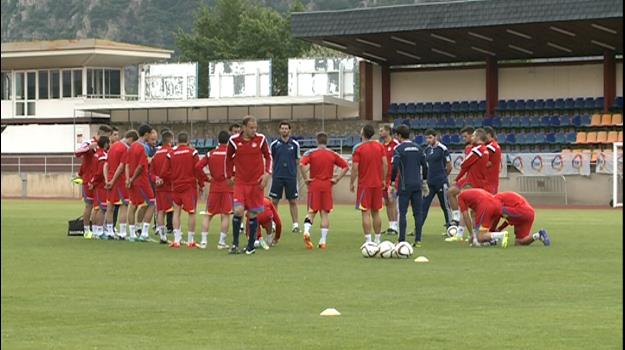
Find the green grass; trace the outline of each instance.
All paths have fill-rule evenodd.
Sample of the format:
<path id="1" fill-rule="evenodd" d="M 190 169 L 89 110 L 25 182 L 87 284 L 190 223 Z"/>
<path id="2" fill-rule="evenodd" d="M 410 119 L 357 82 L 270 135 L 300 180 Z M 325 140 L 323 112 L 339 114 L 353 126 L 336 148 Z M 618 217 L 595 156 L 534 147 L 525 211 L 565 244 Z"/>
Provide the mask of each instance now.
<path id="1" fill-rule="evenodd" d="M 67 220 L 77 216 L 81 203 L 62 201 L 2 201 L 1 219 L 2 347 L 9 349 L 375 349 L 622 349 L 622 212 L 610 210 L 538 210 L 536 226 L 549 227 L 554 244 L 546 248 L 539 243 L 529 247 L 471 249 L 463 245 L 442 242 L 439 236 L 442 221 L 439 209 L 434 209 L 425 227 L 424 247 L 416 253 L 430 258 L 430 264 L 417 264 L 409 260 L 363 259 L 359 253 L 361 238 L 358 213 L 347 206 L 339 207 L 331 217 L 333 223 L 327 251 L 306 251 L 299 235 L 286 233 L 279 247 L 253 256 L 229 256 L 215 249 L 216 235 L 214 229 L 209 237 L 211 244 L 209 251 L 173 250 L 158 245 L 110 241 L 89 241 L 65 236 Z M 326 307 L 336 307 L 343 316 L 330 318 L 318 316 Z"/>

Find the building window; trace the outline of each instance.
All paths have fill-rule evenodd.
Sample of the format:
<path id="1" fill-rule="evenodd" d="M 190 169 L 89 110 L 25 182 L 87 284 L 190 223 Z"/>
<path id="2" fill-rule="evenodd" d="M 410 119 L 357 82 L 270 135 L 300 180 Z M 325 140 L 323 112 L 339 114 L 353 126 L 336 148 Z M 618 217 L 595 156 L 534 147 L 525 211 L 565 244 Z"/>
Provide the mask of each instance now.
<path id="1" fill-rule="evenodd" d="M 73 97 L 78 97 L 82 95 L 82 70 L 80 69 L 75 69 L 77 70 L 72 70 L 73 86 L 72 98 Z"/>
<path id="2" fill-rule="evenodd" d="M 23 100 L 25 96 L 24 97 L 24 93 L 25 87 L 24 88 L 25 73 L 21 72 L 17 72 L 15 75 L 15 80 L 16 78 L 15 85 L 15 96 L 16 100 Z"/>
<path id="3" fill-rule="evenodd" d="M 35 114 L 35 102 L 33 101 L 27 101 L 27 115 L 30 116 L 34 116 Z"/>
<path id="4" fill-rule="evenodd" d="M 49 83 L 48 79 L 49 75 L 47 70 L 42 70 L 38 72 L 38 99 L 48 99 L 49 93 L 48 88 L 49 90 Z"/>
<path id="5" fill-rule="evenodd" d="M 9 72 L 2 72 L 1 75 L 1 85 L 2 83 L 1 92 L 1 99 L 3 100 L 7 100 L 11 99 L 11 73 Z"/>
<path id="6" fill-rule="evenodd" d="M 105 94 L 108 96 L 119 97 L 120 93 L 120 70 L 106 70 L 105 79 L 105 90 L 106 88 Z"/>
<path id="7" fill-rule="evenodd" d="M 25 104 L 22 100 L 21 102 L 16 102 L 16 115 L 19 116 L 24 116 L 25 114 Z"/>
<path id="8" fill-rule="evenodd" d="M 119 97 L 121 94 L 121 71 L 118 69 L 88 69 L 87 74 L 87 94 L 91 96 L 104 97 L 106 98 L 111 97 Z"/>
<path id="9" fill-rule="evenodd" d="M 36 91 L 37 77 L 36 72 L 28 72 L 27 75 L 27 90 L 26 99 L 29 100 L 35 100 L 36 98 Z"/>
<path id="10" fill-rule="evenodd" d="M 50 71 L 50 92 L 51 98 L 56 99 L 60 98 L 60 72 L 57 70 L 54 70 Z"/>
<path id="11" fill-rule="evenodd" d="M 63 70 L 62 73 L 62 87 L 63 87 L 62 91 L 62 95 L 64 98 L 67 97 L 71 97 L 72 95 L 72 84 L 71 71 L 69 70 Z"/>
<path id="12" fill-rule="evenodd" d="M 87 94 L 91 96 L 103 97 L 103 69 L 88 69 L 87 84 Z"/>

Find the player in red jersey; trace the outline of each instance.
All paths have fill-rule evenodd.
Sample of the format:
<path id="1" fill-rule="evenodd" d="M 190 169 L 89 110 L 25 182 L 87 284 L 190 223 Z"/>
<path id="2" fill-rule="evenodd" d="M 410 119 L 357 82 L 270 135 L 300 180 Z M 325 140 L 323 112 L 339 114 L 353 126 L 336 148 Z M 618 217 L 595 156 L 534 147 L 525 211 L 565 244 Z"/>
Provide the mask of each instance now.
<path id="1" fill-rule="evenodd" d="M 96 210 L 93 223 L 94 228 L 93 231 L 96 239 L 104 239 L 115 238 L 112 236 L 105 235 L 103 227 L 105 212 L 107 208 L 107 191 L 105 187 L 106 179 L 104 168 L 107 158 L 107 151 L 109 147 L 109 137 L 105 136 L 101 136 L 98 140 L 95 156 L 97 161 L 96 167 L 88 181 L 87 186 L 94 196 L 94 203 L 96 206 Z"/>
<path id="2" fill-rule="evenodd" d="M 268 243 L 270 244 L 279 241 L 282 230 L 282 222 L 279 213 L 272 200 L 268 198 L 264 198 L 263 202 L 264 208 L 263 212 L 257 215 L 258 225 L 256 236 L 256 241 L 254 242 L 254 246 L 260 246 L 266 250 L 270 249 Z M 267 240 L 265 241 L 262 236 L 262 228 L 265 229 Z M 275 236 L 275 242 L 274 239 L 274 234 Z"/>
<path id="3" fill-rule="evenodd" d="M 93 209 L 93 192 L 88 187 L 88 181 L 92 178 L 93 174 L 97 167 L 97 159 L 95 155 L 98 139 L 102 136 L 110 136 L 112 129 L 106 125 L 101 125 L 98 130 L 97 134 L 98 135 L 91 140 L 83 142 L 75 152 L 75 156 L 82 159 L 81 166 L 78 175 L 82 180 L 82 193 L 85 206 L 83 214 L 84 238 L 88 239 L 92 239 L 92 232 L 90 228 L 90 220 Z"/>
<path id="4" fill-rule="evenodd" d="M 147 149 L 148 141 L 153 129 L 150 125 L 143 124 L 138 128 L 139 140 L 131 145 L 127 155 L 127 161 L 125 165 L 126 187 L 129 191 L 130 202 L 128 210 L 128 221 L 130 234 L 129 241 L 135 241 L 136 237 L 135 225 L 136 219 L 135 214 L 139 206 L 147 206 L 143 218 L 141 233 L 138 240 L 143 242 L 149 240 L 149 231 L 150 223 L 154 211 L 155 199 L 153 191 L 148 178 L 148 158 Z"/>
<path id="5" fill-rule="evenodd" d="M 502 214 L 501 216 L 504 220 L 503 224 L 498 227 L 494 225 L 490 228 L 495 231 L 500 231 L 504 229 L 508 226 L 514 226 L 515 240 L 515 244 L 520 245 L 529 245 L 538 240 L 542 241 L 545 246 L 549 246 L 551 241 L 547 232 L 545 229 L 541 229 L 537 232 L 532 234 L 531 231 L 535 216 L 535 211 L 528 201 L 520 195 L 514 192 L 497 193 L 494 197 L 502 207 Z"/>
<path id="6" fill-rule="evenodd" d="M 207 247 L 207 238 L 210 222 L 214 216 L 220 216 L 221 223 L 219 240 L 217 246 L 219 250 L 228 248 L 226 241 L 227 233 L 229 229 L 230 217 L 233 210 L 233 191 L 232 187 L 227 180 L 224 166 L 227 152 L 228 142 L 230 136 L 227 131 L 221 131 L 218 136 L 218 147 L 208 152 L 205 157 L 196 164 L 196 169 L 203 176 L 202 180 L 210 183 L 210 187 L 206 205 L 206 212 L 202 224 L 202 239 L 200 243 L 201 248 Z M 204 173 L 204 167 L 208 167 L 208 174 Z"/>
<path id="7" fill-rule="evenodd" d="M 386 232 L 397 236 L 399 227 L 398 224 L 398 211 L 397 198 L 389 194 L 388 188 L 391 182 L 391 171 L 388 170 L 385 185 L 383 192 L 383 197 L 389 223 L 389 227 Z M 387 164 L 388 169 L 392 169 L 392 160 L 395 149 L 400 143 L 398 140 L 392 137 L 392 128 L 388 125 L 383 125 L 379 130 L 381 139 L 386 152 Z M 393 192 L 397 194 L 397 191 Z"/>
<path id="8" fill-rule="evenodd" d="M 487 186 L 486 190 L 495 195 L 498 191 L 499 183 L 499 177 L 501 166 L 502 152 L 500 147 L 496 139 L 496 135 L 494 129 L 488 125 L 485 129 L 487 136 L 487 140 L 486 147 L 489 152 L 489 161 L 487 165 L 488 169 L 487 176 Z"/>
<path id="9" fill-rule="evenodd" d="M 196 204 L 197 206 L 199 176 L 197 174 L 196 165 L 199 161 L 198 151 L 188 146 L 188 134 L 185 132 L 180 132 L 177 138 L 177 146 L 167 154 L 167 159 L 161 172 L 162 178 L 157 179 L 157 184 L 161 185 L 168 182 L 172 184 L 174 211 L 173 221 L 174 231 L 174 240 L 169 247 L 174 248 L 179 248 L 182 236 L 181 227 L 181 211 L 183 210 L 188 213 L 188 231 L 187 248 L 195 248 L 199 246 L 194 239 L 194 233 L 196 225 L 195 214 Z"/>
<path id="10" fill-rule="evenodd" d="M 375 234 L 375 242 L 379 243 L 381 239 L 381 218 L 379 213 L 382 208 L 383 199 L 382 194 L 388 170 L 388 162 L 386 158 L 386 151 L 381 143 L 372 139 L 375 133 L 374 129 L 371 125 L 367 125 L 361 129 L 361 136 L 362 142 L 355 147 L 355 151 L 353 152 L 350 185 L 350 191 L 354 193 L 356 178 L 358 182 L 356 208 L 361 210 L 362 218 L 362 224 L 366 242 L 370 242 L 372 228 Z"/>
<path id="11" fill-rule="evenodd" d="M 107 161 L 104 166 L 107 177 L 107 182 L 105 186 L 108 190 L 106 218 L 108 233 L 114 232 L 114 213 L 116 206 L 120 206 L 119 228 L 118 237 L 123 240 L 126 239 L 126 229 L 128 206 L 128 192 L 125 185 L 125 164 L 127 160 L 128 149 L 132 143 L 138 140 L 138 134 L 136 130 L 130 130 L 125 133 L 125 138 L 114 143 L 110 147 L 107 156 Z"/>
<path id="12" fill-rule="evenodd" d="M 306 249 L 312 249 L 313 245 L 310 239 L 310 231 L 316 214 L 320 213 L 321 221 L 320 225 L 321 237 L 318 244 L 318 248 L 325 249 L 329 225 L 329 214 L 333 208 L 332 188 L 336 184 L 343 178 L 349 169 L 348 164 L 342 157 L 335 152 L 327 148 L 328 135 L 324 133 L 317 133 L 317 148 L 307 151 L 304 155 L 300 162 L 300 171 L 304 180 L 308 187 L 308 213 L 304 221 L 304 238 Z M 339 174 L 335 176 L 334 171 L 335 167 L 339 167 L 341 170 Z"/>
<path id="13" fill-rule="evenodd" d="M 471 152 L 471 151 L 474 146 L 474 142 L 473 137 L 474 129 L 471 127 L 465 127 L 461 129 L 460 133 L 465 143 L 464 154 L 466 159 L 466 157 L 468 157 Z"/>
<path id="14" fill-rule="evenodd" d="M 473 147 L 470 153 L 463 162 L 459 174 L 455 177 L 456 184 L 451 187 L 448 193 L 450 201 L 450 205 L 452 210 L 452 225 L 455 226 L 461 224 L 460 210 L 458 210 L 458 194 L 463 190 L 469 188 L 479 188 L 484 189 L 488 187 L 488 181 L 487 176 L 489 170 L 487 166 L 489 159 L 489 152 L 485 145 L 487 141 L 486 132 L 482 129 L 476 129 L 473 134 L 473 141 L 476 146 Z M 464 225 L 460 225 L 456 236 L 447 240 L 461 240 L 464 234 Z"/>
<path id="15" fill-rule="evenodd" d="M 166 180 L 163 172 L 168 155 L 173 149 L 172 145 L 174 136 L 172 132 L 166 129 L 161 135 L 162 141 L 162 145 L 155 153 L 150 164 L 150 172 L 154 179 L 156 196 L 157 223 L 156 230 L 159 235 L 161 244 L 168 244 L 164 222 L 167 213 L 173 211 L 173 202 L 172 183 Z"/>
<path id="16" fill-rule="evenodd" d="M 257 128 L 257 120 L 251 116 L 246 116 L 242 122 L 242 132 L 230 138 L 227 150 L 226 161 L 226 173 L 229 180 L 234 186 L 233 244 L 230 250 L 231 254 L 238 254 L 239 236 L 243 215 L 248 212 L 250 232 L 256 232 L 258 223 L 256 216 L 263 211 L 264 190 L 271 176 L 272 160 L 267 140 L 265 136 L 256 132 Z M 254 244 L 254 235 L 250 235 L 245 252 L 249 255 L 255 253 Z"/>
<path id="17" fill-rule="evenodd" d="M 467 229 L 470 235 L 470 241 L 472 245 L 480 245 L 478 243 L 495 241 L 501 244 L 501 248 L 507 248 L 509 239 L 509 232 L 491 232 L 490 228 L 496 225 L 501 215 L 502 207 L 500 203 L 488 192 L 482 189 L 473 188 L 464 190 L 458 197 L 459 206 Z"/>

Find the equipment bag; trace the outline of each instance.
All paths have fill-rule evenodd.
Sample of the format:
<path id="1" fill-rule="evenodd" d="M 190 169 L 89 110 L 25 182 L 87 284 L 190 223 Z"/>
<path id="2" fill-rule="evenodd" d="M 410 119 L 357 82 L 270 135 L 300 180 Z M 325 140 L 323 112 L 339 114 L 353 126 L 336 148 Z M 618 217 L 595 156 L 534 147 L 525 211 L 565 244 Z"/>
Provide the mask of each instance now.
<path id="1" fill-rule="evenodd" d="M 69 220 L 68 223 L 68 236 L 83 236 L 84 232 L 83 217 L 81 216 L 73 220 Z"/>

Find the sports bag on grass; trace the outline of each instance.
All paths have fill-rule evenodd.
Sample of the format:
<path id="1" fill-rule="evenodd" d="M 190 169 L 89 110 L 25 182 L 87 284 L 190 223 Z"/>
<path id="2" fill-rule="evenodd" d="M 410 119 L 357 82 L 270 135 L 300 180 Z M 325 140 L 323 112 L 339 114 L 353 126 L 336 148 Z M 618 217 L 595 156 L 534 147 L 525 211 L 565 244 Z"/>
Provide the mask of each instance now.
<path id="1" fill-rule="evenodd" d="M 73 220 L 69 220 L 68 223 L 68 236 L 82 236 L 84 233 L 84 229 L 83 220 L 82 216 L 79 217 Z"/>

